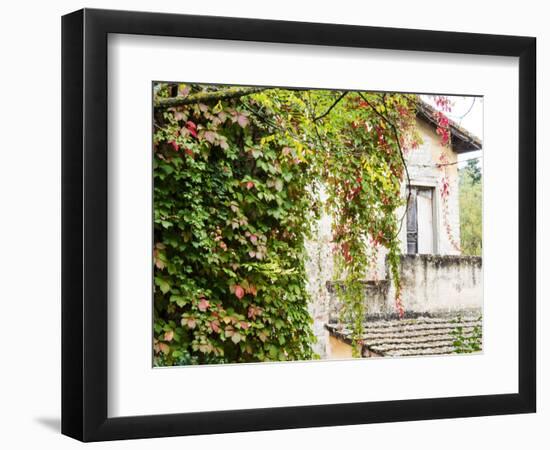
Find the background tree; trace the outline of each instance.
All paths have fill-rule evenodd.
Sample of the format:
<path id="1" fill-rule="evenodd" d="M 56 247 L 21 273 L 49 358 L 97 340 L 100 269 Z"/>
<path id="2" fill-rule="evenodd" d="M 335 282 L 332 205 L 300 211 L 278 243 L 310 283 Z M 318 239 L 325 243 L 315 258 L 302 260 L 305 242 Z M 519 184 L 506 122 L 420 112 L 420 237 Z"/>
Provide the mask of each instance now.
<path id="1" fill-rule="evenodd" d="M 459 170 L 459 198 L 460 220 L 461 249 L 463 254 L 468 255 L 481 256 L 482 250 L 482 177 L 481 170 L 478 163 L 478 159 L 470 159 L 465 167 Z"/>
<path id="2" fill-rule="evenodd" d="M 467 170 L 472 179 L 472 182 L 476 183 L 480 183 L 482 175 L 481 174 L 481 170 L 479 164 L 479 159 L 475 158 L 468 160 L 466 165 L 465 170 Z"/>

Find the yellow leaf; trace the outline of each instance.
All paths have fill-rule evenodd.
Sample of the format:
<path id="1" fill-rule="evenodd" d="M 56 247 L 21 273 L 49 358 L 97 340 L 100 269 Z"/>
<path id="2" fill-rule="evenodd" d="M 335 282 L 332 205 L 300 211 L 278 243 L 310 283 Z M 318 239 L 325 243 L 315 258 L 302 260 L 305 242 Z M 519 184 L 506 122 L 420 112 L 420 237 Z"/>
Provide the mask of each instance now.
<path id="1" fill-rule="evenodd" d="M 220 112 L 223 108 L 221 101 L 220 99 L 213 109 L 213 112 L 216 113 Z"/>

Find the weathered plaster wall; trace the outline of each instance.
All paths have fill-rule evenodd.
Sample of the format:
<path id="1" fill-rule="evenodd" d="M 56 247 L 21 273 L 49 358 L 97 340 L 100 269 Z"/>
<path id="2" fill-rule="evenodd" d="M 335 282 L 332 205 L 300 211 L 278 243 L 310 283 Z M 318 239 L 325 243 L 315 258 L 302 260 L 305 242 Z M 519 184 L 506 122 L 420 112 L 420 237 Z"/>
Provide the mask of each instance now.
<path id="1" fill-rule="evenodd" d="M 402 299 L 406 311 L 444 315 L 452 312 L 481 311 L 483 306 L 483 282 L 482 261 L 481 257 L 451 255 L 403 255 L 401 265 Z M 387 301 L 388 307 L 392 306 L 395 293 L 393 287 L 389 288 Z"/>
<path id="2" fill-rule="evenodd" d="M 353 356 L 352 349 L 351 345 L 348 344 L 333 336 L 328 335 L 328 339 L 327 350 L 327 355 L 328 359 L 351 359 Z"/>
<path id="3" fill-rule="evenodd" d="M 481 313 L 483 306 L 483 282 L 482 261 L 481 257 L 453 255 L 403 255 L 401 265 L 402 300 L 406 315 L 411 316 L 421 315 L 442 316 L 459 313 Z M 385 279 L 378 281 L 365 281 L 364 297 L 366 316 L 371 319 L 384 318 L 397 315 L 395 304 L 395 290 L 393 285 Z M 328 323 L 340 323 L 340 315 L 341 305 L 337 297 L 334 283 L 328 282 L 327 287 L 330 297 Z"/>
<path id="4" fill-rule="evenodd" d="M 391 305 L 388 296 L 390 288 L 390 282 L 387 280 L 368 280 L 363 283 L 363 294 L 365 299 L 366 311 L 366 315 L 373 316 L 379 315 L 384 316 L 396 312 L 392 301 Z M 328 323 L 335 323 L 340 322 L 340 316 L 342 306 L 337 297 L 336 283 L 328 281 L 326 287 L 330 297 L 329 311 L 328 318 Z"/>

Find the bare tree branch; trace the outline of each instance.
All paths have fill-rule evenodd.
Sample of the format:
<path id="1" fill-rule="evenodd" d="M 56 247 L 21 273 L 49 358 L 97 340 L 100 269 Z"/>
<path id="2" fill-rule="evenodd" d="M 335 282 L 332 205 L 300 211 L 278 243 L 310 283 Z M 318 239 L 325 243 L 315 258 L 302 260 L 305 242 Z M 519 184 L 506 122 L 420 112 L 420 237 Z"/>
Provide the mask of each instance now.
<path id="1" fill-rule="evenodd" d="M 328 109 L 326 112 L 319 116 L 314 118 L 313 120 L 314 122 L 323 118 L 329 114 L 332 110 L 348 93 L 348 91 L 344 91 L 334 102 Z"/>

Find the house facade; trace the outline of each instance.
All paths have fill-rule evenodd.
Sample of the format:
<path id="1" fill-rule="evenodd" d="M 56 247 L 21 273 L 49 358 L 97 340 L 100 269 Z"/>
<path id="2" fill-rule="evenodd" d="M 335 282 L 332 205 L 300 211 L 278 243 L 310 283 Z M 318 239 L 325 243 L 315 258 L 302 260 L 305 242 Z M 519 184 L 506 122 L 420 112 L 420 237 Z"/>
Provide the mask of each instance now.
<path id="1" fill-rule="evenodd" d="M 448 146 L 441 146 L 441 137 L 437 132 L 437 111 L 427 104 L 420 103 L 417 114 L 417 126 L 422 142 L 419 147 L 405 152 L 410 184 L 406 180 L 402 186 L 402 196 L 409 201 L 395 213 L 402 221 L 399 237 L 402 255 L 401 265 L 402 303 L 407 317 L 420 317 L 425 320 L 450 317 L 459 314 L 479 318 L 482 308 L 482 266 L 480 257 L 462 256 L 460 249 L 459 185 L 458 155 L 483 149 L 480 140 L 453 122 L 449 123 L 450 138 Z M 307 243 L 309 258 L 308 268 L 309 288 L 312 300 L 310 311 L 314 320 L 314 331 L 317 338 L 316 351 L 323 357 L 342 357 L 350 349 L 345 344 L 345 324 L 340 323 L 338 300 L 332 285 L 334 281 L 333 276 L 330 217 L 324 216 L 320 221 L 316 239 Z M 365 278 L 365 288 L 366 324 L 397 319 L 395 305 L 395 290 L 390 281 L 386 261 L 386 248 L 372 248 L 372 267 Z M 381 356 L 367 348 L 364 353 Z M 398 350 L 393 349 L 387 354 L 399 354 Z M 421 355 L 430 349 L 420 348 Z M 440 349 L 449 347 L 441 343 Z M 439 354 L 437 349 L 430 354 Z"/>

